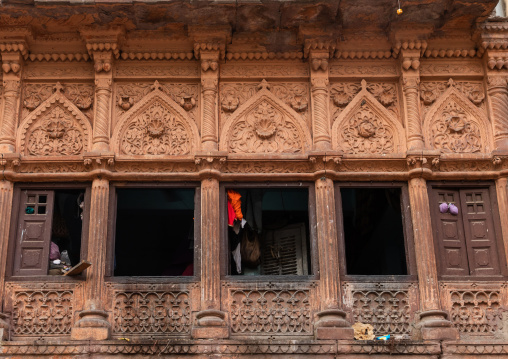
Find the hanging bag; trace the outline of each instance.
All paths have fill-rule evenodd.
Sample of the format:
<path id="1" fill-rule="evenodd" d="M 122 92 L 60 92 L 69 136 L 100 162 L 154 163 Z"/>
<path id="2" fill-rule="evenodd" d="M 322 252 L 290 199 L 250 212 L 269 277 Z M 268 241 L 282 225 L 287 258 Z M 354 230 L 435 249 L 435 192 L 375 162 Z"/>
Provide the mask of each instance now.
<path id="1" fill-rule="evenodd" d="M 260 245 L 261 247 L 259 236 L 257 232 L 252 230 L 246 226 L 246 227 L 243 231 L 241 240 L 240 249 L 241 256 L 242 262 L 242 266 L 252 268 L 256 268 L 260 263 L 260 258 L 261 254 Z"/>

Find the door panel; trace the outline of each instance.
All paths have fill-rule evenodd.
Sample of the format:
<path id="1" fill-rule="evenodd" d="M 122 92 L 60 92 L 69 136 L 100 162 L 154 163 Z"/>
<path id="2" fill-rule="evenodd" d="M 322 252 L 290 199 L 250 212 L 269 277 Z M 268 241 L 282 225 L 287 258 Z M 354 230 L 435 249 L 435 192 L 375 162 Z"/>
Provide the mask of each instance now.
<path id="1" fill-rule="evenodd" d="M 20 199 L 21 203 L 16 238 L 16 245 L 14 263 L 14 275 L 46 275 L 48 270 L 49 252 L 51 237 L 51 230 L 54 199 L 54 191 L 48 191 L 26 190 L 28 191 L 22 191 Z"/>
<path id="2" fill-rule="evenodd" d="M 471 275 L 493 275 L 500 274 L 499 262 L 497 253 L 496 238 L 488 189 L 460 189 L 462 213 L 459 212 L 463 219 L 467 250 L 469 254 L 469 266 Z"/>
<path id="3" fill-rule="evenodd" d="M 434 233 L 436 237 L 437 252 L 438 256 L 437 260 L 440 265 L 441 273 L 445 275 L 468 275 L 468 261 L 463 228 L 462 217 L 453 215 L 449 213 L 440 213 L 439 206 L 442 203 L 449 203 L 460 204 L 460 195 L 459 191 L 444 189 L 434 189 L 431 203 L 431 209 L 435 219 L 434 228 Z"/>

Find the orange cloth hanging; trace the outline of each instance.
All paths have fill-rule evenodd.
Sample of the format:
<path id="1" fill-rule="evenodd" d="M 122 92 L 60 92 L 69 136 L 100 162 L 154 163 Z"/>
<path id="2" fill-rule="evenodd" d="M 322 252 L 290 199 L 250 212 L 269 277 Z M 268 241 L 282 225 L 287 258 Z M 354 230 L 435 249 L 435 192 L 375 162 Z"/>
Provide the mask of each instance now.
<path id="1" fill-rule="evenodd" d="M 241 220 L 243 219 L 243 215 L 241 209 L 241 199 L 240 201 L 241 196 L 239 193 L 233 190 L 229 190 L 227 191 L 228 197 L 228 199 L 232 206 L 234 210 L 236 217 L 236 219 Z"/>

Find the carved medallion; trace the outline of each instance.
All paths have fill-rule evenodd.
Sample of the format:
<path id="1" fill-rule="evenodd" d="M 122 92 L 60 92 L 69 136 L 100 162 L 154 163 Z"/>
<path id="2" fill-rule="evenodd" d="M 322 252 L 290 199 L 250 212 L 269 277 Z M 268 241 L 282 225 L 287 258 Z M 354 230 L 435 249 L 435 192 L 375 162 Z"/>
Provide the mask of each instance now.
<path id="1" fill-rule="evenodd" d="M 122 154 L 137 155 L 147 154 L 152 155 L 180 155 L 189 154 L 191 149 L 190 139 L 185 128 L 181 122 L 159 102 L 155 102 L 142 114 L 138 116 L 128 127 L 122 140 L 120 149 Z"/>

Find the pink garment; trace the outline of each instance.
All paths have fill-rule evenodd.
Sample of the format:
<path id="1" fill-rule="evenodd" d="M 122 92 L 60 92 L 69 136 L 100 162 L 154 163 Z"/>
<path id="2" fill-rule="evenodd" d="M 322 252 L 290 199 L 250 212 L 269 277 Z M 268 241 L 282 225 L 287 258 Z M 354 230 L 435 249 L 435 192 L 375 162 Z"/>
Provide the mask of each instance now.
<path id="1" fill-rule="evenodd" d="M 232 205 L 228 199 L 228 204 L 227 202 L 228 208 L 228 225 L 232 227 L 235 219 L 236 217 L 235 211 Z"/>
<path id="2" fill-rule="evenodd" d="M 51 242 L 50 249 L 49 259 L 52 260 L 60 259 L 60 253 L 59 248 L 57 244 L 53 242 Z"/>

